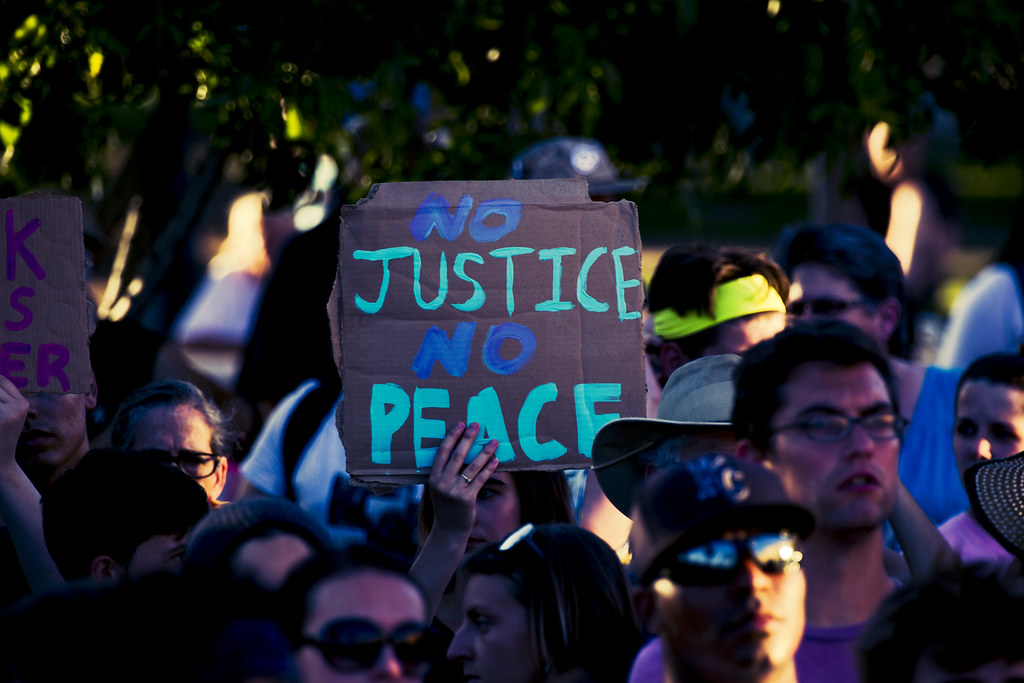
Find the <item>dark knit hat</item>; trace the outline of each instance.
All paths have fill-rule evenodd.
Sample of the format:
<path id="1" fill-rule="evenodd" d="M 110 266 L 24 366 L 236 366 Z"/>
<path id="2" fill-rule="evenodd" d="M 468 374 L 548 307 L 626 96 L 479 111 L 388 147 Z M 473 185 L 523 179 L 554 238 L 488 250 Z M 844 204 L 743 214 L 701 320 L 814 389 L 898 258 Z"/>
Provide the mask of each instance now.
<path id="1" fill-rule="evenodd" d="M 192 530 L 187 544 L 185 558 L 185 572 L 207 574 L 226 571 L 226 565 L 233 553 L 245 542 L 263 535 L 270 531 L 279 531 L 295 534 L 307 542 L 318 552 L 325 550 L 331 546 L 329 535 L 325 528 L 294 502 L 278 497 L 245 499 L 224 505 L 212 511 Z"/>

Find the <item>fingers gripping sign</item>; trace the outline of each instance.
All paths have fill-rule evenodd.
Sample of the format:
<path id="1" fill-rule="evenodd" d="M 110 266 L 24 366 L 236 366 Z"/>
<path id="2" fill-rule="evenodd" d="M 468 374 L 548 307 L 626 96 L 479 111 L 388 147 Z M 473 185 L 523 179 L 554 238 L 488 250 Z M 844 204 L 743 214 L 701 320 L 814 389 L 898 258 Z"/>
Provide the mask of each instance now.
<path id="1" fill-rule="evenodd" d="M 439 528 L 455 530 L 468 534 L 474 523 L 476 500 L 479 493 L 497 467 L 498 461 L 495 454 L 498 444 L 497 440 L 492 440 L 486 444 L 480 454 L 465 466 L 466 458 L 481 428 L 476 422 L 467 426 L 460 422 L 449 429 L 437 450 L 429 479 L 429 488 L 435 512 L 435 523 Z"/>
<path id="2" fill-rule="evenodd" d="M 0 466 L 5 467 L 10 464 L 15 464 L 14 458 L 17 445 L 29 408 L 28 400 L 24 398 L 16 386 L 6 377 L 0 374 Z"/>

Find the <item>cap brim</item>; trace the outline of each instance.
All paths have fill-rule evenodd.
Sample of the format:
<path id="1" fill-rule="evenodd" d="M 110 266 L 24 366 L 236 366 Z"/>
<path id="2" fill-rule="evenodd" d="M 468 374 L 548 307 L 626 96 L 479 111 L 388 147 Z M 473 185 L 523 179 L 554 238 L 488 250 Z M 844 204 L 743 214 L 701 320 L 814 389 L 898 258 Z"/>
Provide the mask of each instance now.
<path id="1" fill-rule="evenodd" d="M 687 434 L 720 431 L 732 431 L 731 423 L 715 422 L 681 422 L 644 418 L 623 418 L 604 425 L 598 432 L 593 443 L 591 454 L 594 469 L 603 492 L 616 508 L 626 516 L 630 516 L 635 488 L 643 483 L 645 476 L 645 467 L 640 463 L 639 455 L 667 438 Z"/>

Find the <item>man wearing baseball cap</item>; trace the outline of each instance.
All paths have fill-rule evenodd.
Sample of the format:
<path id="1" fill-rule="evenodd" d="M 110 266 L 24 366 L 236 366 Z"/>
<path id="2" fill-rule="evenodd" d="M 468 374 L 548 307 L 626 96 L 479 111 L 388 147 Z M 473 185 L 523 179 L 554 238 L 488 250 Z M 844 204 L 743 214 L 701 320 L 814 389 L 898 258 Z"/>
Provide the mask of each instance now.
<path id="1" fill-rule="evenodd" d="M 796 682 L 795 654 L 803 635 L 805 582 L 800 566 L 800 541 L 811 533 L 814 523 L 811 512 L 790 502 L 778 476 L 761 466 L 726 455 L 706 455 L 669 468 L 646 482 L 634 502 L 634 563 L 642 585 L 636 596 L 637 607 L 648 628 L 660 636 L 639 654 L 630 681 L 666 680 L 709 683 L 745 681 Z"/>

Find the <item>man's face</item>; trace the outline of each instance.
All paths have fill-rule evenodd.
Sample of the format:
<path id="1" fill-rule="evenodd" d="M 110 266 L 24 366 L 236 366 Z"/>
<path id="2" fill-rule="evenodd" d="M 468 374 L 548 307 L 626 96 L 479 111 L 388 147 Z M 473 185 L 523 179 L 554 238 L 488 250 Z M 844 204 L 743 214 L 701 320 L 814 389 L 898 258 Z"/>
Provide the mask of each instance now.
<path id="1" fill-rule="evenodd" d="M 734 354 L 741 355 L 751 347 L 760 342 L 770 338 L 785 328 L 786 318 L 782 312 L 765 312 L 746 316 L 724 322 L 717 326 L 718 331 L 716 343 L 704 349 L 704 356 L 727 354 Z"/>
<path id="2" fill-rule="evenodd" d="M 981 380 L 966 381 L 961 388 L 957 399 L 956 418 L 953 440 L 954 451 L 961 478 L 969 467 L 979 462 L 1008 457 L 1024 450 L 1024 391 L 1009 386 Z"/>
<path id="3" fill-rule="evenodd" d="M 125 569 L 126 576 L 133 580 L 152 574 L 160 572 L 181 573 L 187 538 L 187 534 L 176 535 L 166 534 L 153 536 L 139 545 L 129 560 Z"/>
<path id="4" fill-rule="evenodd" d="M 885 349 L 894 330 L 889 321 L 878 306 L 865 300 L 863 295 L 849 279 L 820 264 L 808 263 L 794 268 L 790 291 L 789 310 L 802 310 L 802 315 L 794 316 L 800 319 L 816 319 L 841 320 L 853 325 L 863 331 Z M 815 306 L 820 312 L 815 312 Z"/>
<path id="5" fill-rule="evenodd" d="M 386 637 L 395 633 L 396 629 L 412 624 L 423 624 L 426 618 L 426 608 L 422 595 L 407 578 L 397 575 L 369 569 L 345 576 L 328 578 L 318 583 L 306 600 L 309 610 L 302 626 L 302 635 L 319 641 L 331 622 L 359 620 L 366 622 Z M 406 665 L 399 659 L 392 644 L 385 644 L 374 661 L 368 665 L 340 656 L 332 663 L 319 648 L 307 644 L 297 651 L 295 661 L 302 681 L 359 683 L 380 680 L 390 680 L 411 683 L 422 680 L 426 666 L 418 664 Z"/>
<path id="6" fill-rule="evenodd" d="M 87 434 L 86 411 L 96 406 L 96 395 L 94 390 L 91 394 L 36 394 L 28 396 L 29 409 L 16 451 L 17 460 L 38 488 L 45 488 L 64 470 L 73 467 L 89 448 Z"/>
<path id="7" fill-rule="evenodd" d="M 813 440 L 804 429 L 794 425 L 809 419 L 836 416 L 859 418 L 894 413 L 892 401 L 883 378 L 876 368 L 868 363 L 845 367 L 826 362 L 810 362 L 797 367 L 781 390 L 782 403 L 771 420 L 772 431 L 777 430 L 770 438 L 768 452 L 760 454 L 765 466 L 777 473 L 790 497 L 813 512 L 820 530 L 872 529 L 880 526 L 888 516 L 894 504 L 898 481 L 897 467 L 900 443 L 898 438 L 876 439 L 869 435 L 862 424 L 854 425 L 847 436 L 834 441 Z"/>
<path id="8" fill-rule="evenodd" d="M 763 571 L 749 556 L 743 556 L 728 580 L 719 585 L 682 585 L 667 578 L 658 579 L 653 585 L 656 619 L 651 625 L 658 631 L 676 680 L 733 681 L 762 680 L 771 673 L 792 667 L 794 656 L 803 634 L 806 585 L 802 572 L 797 568 L 777 573 Z"/>

